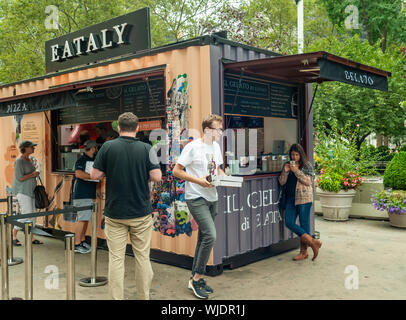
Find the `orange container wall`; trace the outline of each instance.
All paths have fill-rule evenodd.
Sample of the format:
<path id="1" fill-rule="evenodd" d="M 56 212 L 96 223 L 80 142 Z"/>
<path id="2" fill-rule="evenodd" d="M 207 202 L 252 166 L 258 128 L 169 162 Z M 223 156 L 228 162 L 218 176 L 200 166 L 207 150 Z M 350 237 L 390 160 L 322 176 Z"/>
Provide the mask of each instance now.
<path id="1" fill-rule="evenodd" d="M 202 119 L 211 113 L 210 46 L 192 46 L 125 61 L 113 63 L 106 66 L 101 66 L 73 72 L 49 78 L 16 85 L 0 88 L 0 98 L 11 96 L 14 87 L 18 96 L 39 91 L 48 90 L 50 86 L 60 86 L 79 81 L 90 80 L 95 78 L 157 66 L 166 65 L 164 73 L 166 80 L 166 91 L 170 88 L 173 79 L 180 75 L 186 74 L 190 84 L 189 97 L 189 127 L 196 130 L 195 138 L 201 131 L 201 125 Z M 43 113 L 23 115 L 22 128 L 22 138 L 31 137 L 37 129 L 38 138 L 35 142 L 39 144 L 34 155 L 39 161 L 42 167 L 44 180 L 48 194 L 52 197 L 55 186 L 63 179 L 63 186 L 60 192 L 55 196 L 55 207 L 63 209 L 63 202 L 69 199 L 72 176 L 52 173 L 51 156 L 51 143 L 53 143 L 49 126 Z M 0 169 L 7 175 L 5 179 L 1 179 L 0 186 L 0 197 L 5 197 L 5 188 L 12 185 L 12 179 L 14 170 L 15 152 L 19 152 L 16 143 L 13 139 L 15 128 L 13 117 L 0 118 L 2 134 L 0 138 L 0 151 L 6 161 L 0 162 Z M 197 230 L 189 237 L 183 234 L 173 238 L 154 231 L 150 248 L 193 257 L 197 238 Z M 104 183 L 98 186 L 97 194 L 99 206 L 99 220 L 97 232 L 99 238 L 105 238 L 104 232 L 101 228 L 102 210 L 104 206 Z M 49 218 L 51 225 L 66 231 L 73 231 L 74 223 L 64 221 L 60 214 L 55 221 Z M 90 224 L 86 234 L 90 235 Z M 37 223 L 42 223 L 43 219 L 39 218 Z M 27 128 L 32 130 L 27 136 Z M 211 258 L 208 264 L 213 264 Z"/>

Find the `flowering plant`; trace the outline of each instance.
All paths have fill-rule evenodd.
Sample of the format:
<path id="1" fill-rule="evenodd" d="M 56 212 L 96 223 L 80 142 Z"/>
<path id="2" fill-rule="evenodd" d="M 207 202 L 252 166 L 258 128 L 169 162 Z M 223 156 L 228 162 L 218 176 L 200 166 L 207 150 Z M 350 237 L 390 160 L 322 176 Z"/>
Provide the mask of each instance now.
<path id="1" fill-rule="evenodd" d="M 364 180 L 361 176 L 356 173 L 352 172 L 348 172 L 344 174 L 341 180 L 342 181 L 341 185 L 341 189 L 347 190 L 350 189 L 356 189 L 361 186 Z"/>
<path id="2" fill-rule="evenodd" d="M 378 210 L 382 211 L 386 210 L 390 213 L 399 214 L 406 214 L 406 192 L 402 191 L 392 191 L 392 189 L 386 188 L 388 189 L 378 191 L 373 195 L 371 197 L 371 201 L 373 206 Z"/>
<path id="3" fill-rule="evenodd" d="M 348 171 L 343 174 L 334 171 L 326 172 L 322 169 L 318 178 L 316 178 L 316 186 L 325 191 L 334 192 L 338 192 L 342 190 L 348 191 L 346 190 L 352 189 L 356 190 L 357 188 L 361 186 L 364 180 L 361 176 L 356 173 Z"/>

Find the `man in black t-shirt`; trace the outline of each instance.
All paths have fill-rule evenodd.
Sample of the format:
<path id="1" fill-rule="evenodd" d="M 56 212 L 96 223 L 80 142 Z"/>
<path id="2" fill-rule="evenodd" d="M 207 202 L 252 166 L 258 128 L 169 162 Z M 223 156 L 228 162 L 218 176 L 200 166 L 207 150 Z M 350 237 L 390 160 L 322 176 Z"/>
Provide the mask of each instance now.
<path id="1" fill-rule="evenodd" d="M 87 140 L 84 144 L 85 153 L 75 162 L 75 172 L 76 182 L 74 187 L 73 202 L 73 206 L 79 207 L 92 205 L 94 200 L 96 197 L 96 192 L 97 182 L 93 181 L 90 181 L 90 171 L 93 166 L 94 159 L 97 152 L 98 144 L 92 140 Z M 91 210 L 86 210 L 84 211 L 77 211 L 77 217 L 78 217 L 75 228 L 75 252 L 82 253 L 90 253 L 91 247 L 85 242 L 85 235 L 92 212 Z"/>
<path id="2" fill-rule="evenodd" d="M 99 179 L 106 175 L 106 199 L 104 211 L 105 219 L 105 232 L 109 253 L 109 292 L 113 299 L 124 299 L 124 268 L 125 250 L 129 232 L 134 255 L 136 267 L 136 294 L 138 299 L 149 299 L 149 292 L 153 276 L 153 273 L 149 258 L 153 223 L 152 218 L 152 206 L 150 200 L 149 180 L 156 182 L 161 181 L 162 175 L 156 155 L 151 146 L 135 138 L 138 128 L 138 119 L 131 111 L 120 115 L 118 122 L 118 130 L 121 136 L 114 140 L 105 142 L 99 151 L 94 163 L 91 175 L 92 179 Z"/>

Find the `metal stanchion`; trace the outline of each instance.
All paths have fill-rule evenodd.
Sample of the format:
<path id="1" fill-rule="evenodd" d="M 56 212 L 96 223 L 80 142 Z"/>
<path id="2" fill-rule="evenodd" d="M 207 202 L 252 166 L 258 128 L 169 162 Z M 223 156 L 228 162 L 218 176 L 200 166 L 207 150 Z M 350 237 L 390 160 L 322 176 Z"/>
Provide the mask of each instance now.
<path id="1" fill-rule="evenodd" d="M 66 269 L 67 267 L 66 276 L 66 300 L 74 300 L 76 299 L 75 294 L 75 261 L 74 257 L 75 235 L 73 234 L 67 234 L 69 235 L 65 235 L 65 249 Z"/>
<path id="2" fill-rule="evenodd" d="M 32 239 L 31 226 L 32 226 L 30 222 L 26 222 L 25 224 L 24 222 L 25 244 L 25 300 L 32 300 L 33 298 L 33 266 L 32 243 Z"/>
<path id="3" fill-rule="evenodd" d="M 7 230 L 8 250 L 8 265 L 11 266 L 15 265 L 20 264 L 23 262 L 23 258 L 14 258 L 13 255 L 13 241 L 12 232 L 14 227 L 12 224 L 8 224 L 7 226 Z M 12 196 L 7 196 L 7 216 L 11 216 L 13 211 L 12 209 L 13 203 L 12 204 L 13 199 Z"/>
<path id="4" fill-rule="evenodd" d="M 1 290 L 2 300 L 9 300 L 9 282 L 8 267 L 7 258 L 6 229 L 6 224 L 5 222 L 6 214 L 0 214 L 0 229 L 1 239 L 0 237 L 1 245 L 1 271 L 2 275 L 1 280 Z"/>
<path id="5" fill-rule="evenodd" d="M 108 281 L 106 277 L 96 277 L 97 272 L 96 268 L 97 268 L 97 215 L 97 204 L 98 203 L 94 202 L 92 213 L 91 221 L 92 225 L 91 248 L 91 277 L 84 278 L 80 280 L 79 285 L 87 287 L 93 287 L 106 285 Z"/>

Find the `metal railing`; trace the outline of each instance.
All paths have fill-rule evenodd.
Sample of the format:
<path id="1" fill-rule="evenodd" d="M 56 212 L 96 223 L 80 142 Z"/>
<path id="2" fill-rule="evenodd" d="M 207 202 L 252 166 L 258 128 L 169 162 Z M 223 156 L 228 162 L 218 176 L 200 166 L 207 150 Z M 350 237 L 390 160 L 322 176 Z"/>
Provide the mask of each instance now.
<path id="1" fill-rule="evenodd" d="M 92 209 L 92 226 L 91 249 L 91 276 L 80 280 L 80 285 L 90 287 L 106 285 L 108 279 L 104 277 L 97 277 L 96 271 L 97 265 L 97 202 L 90 206 L 74 207 L 67 209 L 62 209 L 18 215 L 12 215 L 12 196 L 5 199 L 0 199 L 0 202 L 8 202 L 8 208 L 7 213 L 0 213 L 0 242 L 1 240 L 0 252 L 1 262 L 7 261 L 7 263 L 1 263 L 1 296 L 3 300 L 9 300 L 9 276 L 8 269 L 9 265 L 15 265 L 18 258 L 14 259 L 13 257 L 11 229 L 13 225 L 20 227 L 24 230 L 25 238 L 25 300 L 33 300 L 33 270 L 32 235 L 33 231 L 40 229 L 33 228 L 31 222 L 20 223 L 18 220 L 28 218 L 61 214 L 71 212 L 77 212 Z M 66 300 L 75 300 L 75 261 L 74 256 L 75 238 L 75 234 L 67 234 L 65 238 L 66 279 Z"/>

